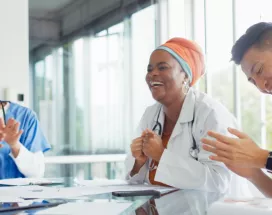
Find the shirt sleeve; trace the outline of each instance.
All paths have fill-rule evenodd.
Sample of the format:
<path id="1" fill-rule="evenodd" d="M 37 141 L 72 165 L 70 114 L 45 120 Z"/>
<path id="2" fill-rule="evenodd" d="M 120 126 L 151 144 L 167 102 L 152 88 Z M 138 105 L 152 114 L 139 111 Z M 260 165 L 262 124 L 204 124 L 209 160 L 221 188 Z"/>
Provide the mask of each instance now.
<path id="1" fill-rule="evenodd" d="M 125 163 L 126 169 L 127 167 L 126 173 L 127 171 L 126 180 L 127 180 L 129 184 L 141 184 L 145 183 L 145 179 L 148 172 L 148 161 L 142 166 L 138 173 L 134 175 L 131 178 L 130 174 L 135 162 L 135 158 L 129 153 L 126 158 Z"/>
<path id="2" fill-rule="evenodd" d="M 31 112 L 30 116 L 27 118 L 28 122 L 27 122 L 22 135 L 20 139 L 20 141 L 24 147 L 30 151 L 31 152 L 38 152 L 40 151 L 44 153 L 45 152 L 51 148 L 50 144 L 49 144 L 44 135 L 41 129 L 40 124 L 34 112 Z"/>
<path id="3" fill-rule="evenodd" d="M 40 178 L 44 176 L 45 167 L 44 158 L 43 152 L 41 151 L 34 152 L 34 153 L 29 151 L 25 146 L 21 144 L 19 153 L 17 157 L 15 159 L 12 153 L 9 154 L 17 166 L 19 170 L 25 177 Z"/>

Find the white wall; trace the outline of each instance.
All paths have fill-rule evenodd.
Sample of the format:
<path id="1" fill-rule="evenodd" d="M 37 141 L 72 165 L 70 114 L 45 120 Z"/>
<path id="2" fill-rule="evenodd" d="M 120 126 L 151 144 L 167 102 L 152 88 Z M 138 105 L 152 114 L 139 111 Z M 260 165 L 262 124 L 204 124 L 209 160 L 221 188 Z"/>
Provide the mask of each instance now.
<path id="1" fill-rule="evenodd" d="M 0 0 L 0 89 L 7 88 L 11 88 L 13 92 L 22 93 L 25 95 L 25 105 L 28 106 L 29 102 L 29 81 L 30 77 L 29 70 L 29 36 L 28 15 L 28 0 Z"/>

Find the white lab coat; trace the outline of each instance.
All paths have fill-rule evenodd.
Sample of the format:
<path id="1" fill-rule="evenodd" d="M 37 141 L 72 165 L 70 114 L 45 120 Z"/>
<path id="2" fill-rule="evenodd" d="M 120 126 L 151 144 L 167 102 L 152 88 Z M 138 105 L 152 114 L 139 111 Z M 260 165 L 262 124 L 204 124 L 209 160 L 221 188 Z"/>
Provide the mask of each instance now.
<path id="1" fill-rule="evenodd" d="M 238 126 L 235 117 L 221 104 L 206 94 L 190 89 L 185 99 L 182 109 L 167 146 L 163 153 L 156 171 L 155 180 L 180 189 L 195 189 L 214 192 L 225 192 L 228 190 L 231 178 L 230 171 L 221 163 L 213 161 L 208 158 L 211 153 L 202 149 L 201 139 L 207 136 L 207 130 L 213 130 L 226 135 L 230 135 L 227 130 L 228 127 L 237 128 Z M 130 177 L 130 172 L 132 169 L 135 161 L 130 152 L 127 157 L 125 162 L 127 173 L 126 179 L 132 184 L 149 183 L 149 171 L 148 167 L 151 160 L 150 158 L 135 176 Z M 141 120 L 135 137 L 139 137 L 146 128 L 152 129 L 156 123 L 157 117 L 161 104 L 158 103 L 147 108 Z M 200 150 L 198 154 L 198 161 L 191 157 L 189 151 L 193 144 L 193 135 Z M 164 119 L 164 114 L 162 110 L 158 119 L 163 129 Z M 192 122 L 194 116 L 194 122 Z"/>

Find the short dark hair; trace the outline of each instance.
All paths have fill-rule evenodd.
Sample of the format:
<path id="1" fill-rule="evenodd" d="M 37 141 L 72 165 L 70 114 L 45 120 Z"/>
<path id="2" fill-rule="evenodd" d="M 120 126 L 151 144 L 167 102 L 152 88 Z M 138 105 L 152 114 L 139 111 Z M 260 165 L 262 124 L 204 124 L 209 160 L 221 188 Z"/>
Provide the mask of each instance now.
<path id="1" fill-rule="evenodd" d="M 240 64 L 243 57 L 247 50 L 254 45 L 258 47 L 263 48 L 264 42 L 269 39 L 272 39 L 272 23 L 270 22 L 262 22 L 255 24 L 250 27 L 246 30 L 246 33 L 241 36 L 236 42 L 233 46 L 231 51 L 232 55 L 232 56 L 231 60 L 235 62 L 235 64 L 239 65 Z"/>

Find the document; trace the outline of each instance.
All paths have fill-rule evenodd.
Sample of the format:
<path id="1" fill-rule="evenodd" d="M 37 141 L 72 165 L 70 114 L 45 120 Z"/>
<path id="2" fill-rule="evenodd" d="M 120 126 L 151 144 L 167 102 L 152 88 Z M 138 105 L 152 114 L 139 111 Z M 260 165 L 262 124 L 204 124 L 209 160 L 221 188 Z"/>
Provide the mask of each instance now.
<path id="1" fill-rule="evenodd" d="M 97 187 L 63 187 L 59 188 L 55 187 L 42 187 L 40 188 L 35 190 L 24 192 L 20 192 L 20 196 L 19 197 L 27 199 L 54 199 L 73 198 L 91 195 L 103 194 L 108 192 L 108 190 L 103 188 Z"/>
<path id="2" fill-rule="evenodd" d="M 0 199 L 0 203 L 15 203 L 16 201 L 16 203 L 20 202 L 24 202 L 25 200 L 21 198 L 10 196 L 2 196 L 1 194 Z"/>
<path id="3" fill-rule="evenodd" d="M 125 185 L 103 186 L 97 186 L 65 187 L 47 187 L 34 185 L 32 186 L 20 186 L 4 187 L 0 187 L 0 192 L 1 196 L 28 199 L 50 199 L 69 198 L 73 198 L 93 195 L 111 193 L 117 191 L 133 191 L 150 190 L 154 190 L 158 191 L 163 194 L 163 193 L 167 193 L 174 190 L 178 190 L 175 188 L 171 188 L 159 186 L 145 185 Z"/>
<path id="4" fill-rule="evenodd" d="M 106 189 L 108 193 L 116 191 L 131 191 L 150 190 L 154 190 L 158 191 L 162 193 L 166 193 L 171 191 L 178 190 L 175 188 L 171 188 L 167 187 L 150 185 L 144 184 L 129 185 L 125 180 L 114 179 L 114 180 L 103 179 L 87 180 L 79 180 L 75 179 L 75 183 L 81 186 L 92 187 L 101 187 L 106 188 L 105 191 Z"/>
<path id="5" fill-rule="evenodd" d="M 63 198 L 72 198 L 85 196 L 102 194 L 111 193 L 117 191 L 129 191 L 150 190 L 154 190 L 158 191 L 163 194 L 163 193 L 167 193 L 178 189 L 174 188 L 171 188 L 158 186 L 142 185 L 116 185 L 114 186 L 105 186 L 101 187 L 97 186 L 83 187 L 64 187 L 60 188 L 54 187 L 45 187 L 37 188 L 36 190 L 20 193 L 21 195 L 17 197 L 26 198 L 38 198 L 42 199 Z"/>
<path id="6" fill-rule="evenodd" d="M 63 180 L 61 179 L 55 179 L 37 178 L 16 178 L 12 179 L 6 179 L 0 180 L 0 185 L 13 186 L 18 186 L 35 185 L 45 185 L 58 184 L 63 183 Z"/>
<path id="7" fill-rule="evenodd" d="M 128 185 L 128 182 L 124 180 L 118 179 L 112 179 L 96 178 L 98 179 L 90 180 L 81 180 L 75 179 L 74 181 L 77 185 L 84 186 L 103 186 L 120 185 Z"/>
<path id="8" fill-rule="evenodd" d="M 118 215 L 127 209 L 133 204 L 131 203 L 127 203 L 107 202 L 72 202 L 70 203 L 62 204 L 56 207 L 51 208 L 37 212 L 36 214 L 49 215 L 53 215 L 51 214 L 58 215 L 72 215 L 85 214 L 89 211 L 90 214 L 109 215 Z"/>

